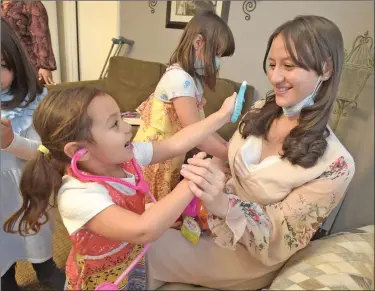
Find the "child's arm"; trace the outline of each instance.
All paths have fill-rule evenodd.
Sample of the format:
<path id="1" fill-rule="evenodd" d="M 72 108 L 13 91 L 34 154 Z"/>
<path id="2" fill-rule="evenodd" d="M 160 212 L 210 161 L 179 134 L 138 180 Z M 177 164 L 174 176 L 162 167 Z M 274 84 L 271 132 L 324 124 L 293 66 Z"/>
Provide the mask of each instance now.
<path id="1" fill-rule="evenodd" d="M 194 196 L 187 186 L 187 180 L 182 180 L 171 193 L 161 200 L 156 203 L 141 215 L 135 213 L 124 209 L 116 205 L 112 205 L 106 208 L 95 216 L 88 222 L 86 223 L 85 227 L 103 236 L 108 238 L 137 244 L 150 242 L 160 237 L 178 218 Z"/>
<path id="2" fill-rule="evenodd" d="M 225 141 L 225 144 L 220 137 L 219 139 L 219 135 L 214 133 L 204 140 L 205 141 L 197 146 L 196 146 L 200 151 L 205 152 L 209 154 L 222 160 L 227 160 L 228 158 L 228 149 Z"/>
<path id="3" fill-rule="evenodd" d="M 10 121 L 2 118 L 1 120 L 2 138 L 2 150 L 11 154 L 15 156 L 20 159 L 29 160 L 34 157 L 37 151 L 38 146 L 40 145 L 40 141 L 26 138 L 14 133 Z M 9 139 L 9 141 L 4 144 L 5 139 Z M 29 128 L 28 131 L 32 131 L 32 128 Z"/>
<path id="4" fill-rule="evenodd" d="M 235 99 L 237 94 L 235 92 L 233 95 L 225 100 L 220 110 L 212 114 L 203 120 L 196 122 L 189 125 L 190 126 L 185 127 L 170 138 L 163 141 L 154 143 L 154 150 L 151 164 L 158 163 L 186 153 L 186 152 L 200 144 L 204 143 L 204 146 L 210 149 L 218 149 L 217 154 L 223 159 L 227 159 L 227 146 L 223 144 L 211 135 L 231 119 L 230 118 L 233 112 Z M 174 104 L 178 99 L 185 99 L 190 101 L 193 99 L 189 97 L 187 98 L 177 98 L 173 100 Z M 207 152 L 214 155 L 213 150 L 212 150 Z M 198 112 L 195 106 L 195 112 L 198 113 Z"/>
<path id="5" fill-rule="evenodd" d="M 192 124 L 196 123 L 200 121 L 200 116 L 196 106 L 196 101 L 192 98 L 183 97 L 181 98 L 177 98 L 173 99 L 173 104 L 180 121 L 183 127 L 186 127 Z M 219 158 L 225 161 L 228 157 L 227 148 L 223 142 L 216 137 L 216 133 L 211 134 L 213 135 L 207 137 L 206 139 L 196 146 L 198 149 L 211 155 Z"/>
<path id="6" fill-rule="evenodd" d="M 224 144 L 227 145 L 228 143 L 228 141 L 227 141 L 223 138 L 216 132 L 212 134 L 219 142 Z"/>

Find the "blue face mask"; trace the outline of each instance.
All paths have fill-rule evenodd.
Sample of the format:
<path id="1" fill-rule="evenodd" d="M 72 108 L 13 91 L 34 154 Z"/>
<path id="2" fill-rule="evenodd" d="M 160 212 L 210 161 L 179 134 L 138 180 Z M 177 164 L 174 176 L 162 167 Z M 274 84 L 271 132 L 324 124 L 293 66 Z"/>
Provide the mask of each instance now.
<path id="1" fill-rule="evenodd" d="M 290 117 L 298 115 L 304 107 L 312 106 L 314 103 L 314 101 L 316 94 L 318 91 L 322 83 L 321 78 L 322 77 L 319 77 L 316 85 L 312 93 L 298 103 L 292 106 L 288 107 L 282 107 L 284 115 Z"/>
<path id="2" fill-rule="evenodd" d="M 196 58 L 195 60 L 194 67 L 197 73 L 198 74 L 202 76 L 204 75 L 204 64 L 200 59 Z M 217 71 L 220 67 L 220 58 L 216 56 L 215 57 L 215 64 Z"/>

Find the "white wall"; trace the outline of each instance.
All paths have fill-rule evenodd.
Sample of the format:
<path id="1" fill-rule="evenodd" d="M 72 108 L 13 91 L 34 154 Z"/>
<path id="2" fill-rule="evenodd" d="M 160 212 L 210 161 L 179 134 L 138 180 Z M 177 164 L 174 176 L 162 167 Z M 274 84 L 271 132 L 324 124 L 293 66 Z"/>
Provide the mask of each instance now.
<path id="1" fill-rule="evenodd" d="M 57 9 L 58 36 L 59 42 L 60 51 L 61 73 L 61 78 L 62 82 L 71 82 L 78 81 L 78 65 L 77 42 L 77 36 L 76 13 L 76 5 L 75 1 L 55 1 Z"/>
<path id="2" fill-rule="evenodd" d="M 79 50 L 80 78 L 82 80 L 91 80 L 98 79 L 111 45 L 111 38 L 119 36 L 119 23 L 118 19 L 119 3 L 118 1 L 78 1 L 78 26 L 79 42 L 78 40 Z"/>
<path id="3" fill-rule="evenodd" d="M 257 7 L 251 14 L 251 19 L 246 21 L 242 9 L 243 1 L 231 1 L 228 23 L 234 33 L 236 44 L 236 51 L 233 57 L 222 59 L 220 76 L 240 81 L 246 80 L 257 88 L 261 93 L 265 93 L 269 88 L 268 82 L 262 70 L 262 62 L 268 38 L 272 31 L 285 21 L 293 18 L 299 14 L 314 14 L 324 16 L 335 22 L 341 29 L 345 41 L 348 46 L 359 33 L 369 30 L 370 35 L 374 35 L 374 3 L 370 1 L 257 1 Z M 120 34 L 135 41 L 131 56 L 135 58 L 163 62 L 167 62 L 177 43 L 183 30 L 165 28 L 166 14 L 166 1 L 158 1 L 155 9 L 155 13 L 151 14 L 147 1 L 120 1 Z"/>
<path id="4" fill-rule="evenodd" d="M 363 226 L 374 222 L 374 78 L 371 76 L 364 88 L 358 100 L 358 106 L 357 110 L 353 112 L 350 107 L 347 109 L 348 115 L 341 119 L 336 134 L 353 156 L 356 166 L 355 175 L 348 189 L 348 193 L 333 228 L 334 232 L 342 231 L 352 227 Z"/>
<path id="5" fill-rule="evenodd" d="M 53 78 L 56 83 L 60 83 L 61 81 L 61 74 L 60 69 L 61 71 L 60 60 L 59 38 L 58 35 L 58 27 L 57 14 L 56 1 L 42 1 L 42 2 L 45 7 L 46 8 L 49 20 L 49 26 L 51 37 L 52 46 L 56 61 L 57 68 L 58 69 L 53 72 Z"/>
<path id="6" fill-rule="evenodd" d="M 270 88 L 268 81 L 262 70 L 262 63 L 268 37 L 276 27 L 300 14 L 312 14 L 324 16 L 335 22 L 339 27 L 343 35 L 346 49 L 350 49 L 356 36 L 368 30 L 370 36 L 374 37 L 374 1 L 257 1 L 257 7 L 251 14 L 251 19 L 246 21 L 242 9 L 243 1 L 231 1 L 228 23 L 234 33 L 236 44 L 236 51 L 233 57 L 222 59 L 220 76 L 237 81 L 246 80 L 264 95 Z M 353 156 L 356 162 L 356 174 L 348 190 L 348 194 L 334 226 L 334 231 L 338 231 L 367 224 L 374 223 L 374 186 L 373 182 L 374 172 L 374 87 L 373 78 L 370 78 L 359 99 L 359 105 L 357 111 L 353 112 L 349 111 L 348 115 L 341 120 L 337 130 L 338 136 Z M 130 56 L 134 58 L 162 62 L 166 63 L 177 44 L 183 30 L 165 29 L 166 13 L 166 1 L 158 1 L 155 10 L 155 14 L 151 14 L 147 1 L 120 1 L 120 34 L 135 41 L 134 47 Z"/>

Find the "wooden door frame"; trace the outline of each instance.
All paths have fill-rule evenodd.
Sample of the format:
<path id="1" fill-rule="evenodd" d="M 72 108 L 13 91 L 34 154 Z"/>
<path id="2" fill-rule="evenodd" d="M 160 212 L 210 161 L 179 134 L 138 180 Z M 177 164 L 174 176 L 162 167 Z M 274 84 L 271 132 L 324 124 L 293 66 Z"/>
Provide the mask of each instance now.
<path id="1" fill-rule="evenodd" d="M 58 18 L 59 32 L 59 40 L 61 56 L 61 63 L 62 71 L 61 73 L 63 82 L 74 82 L 80 80 L 79 67 L 78 40 L 77 9 L 77 1 L 56 1 L 57 3 Z"/>

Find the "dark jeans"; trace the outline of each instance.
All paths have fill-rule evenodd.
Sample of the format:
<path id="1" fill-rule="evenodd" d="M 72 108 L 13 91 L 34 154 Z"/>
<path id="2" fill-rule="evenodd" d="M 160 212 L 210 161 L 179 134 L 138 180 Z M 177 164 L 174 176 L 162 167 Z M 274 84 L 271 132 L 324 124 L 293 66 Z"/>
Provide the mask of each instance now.
<path id="1" fill-rule="evenodd" d="M 16 264 L 13 264 L 8 270 L 1 278 L 1 290 L 8 291 L 18 291 L 20 290 L 16 281 L 15 275 L 16 273 Z M 53 273 L 56 268 L 56 265 L 52 258 L 51 258 L 45 262 L 41 263 L 32 264 L 33 268 L 35 271 L 39 280 L 42 278 L 49 278 Z"/>

